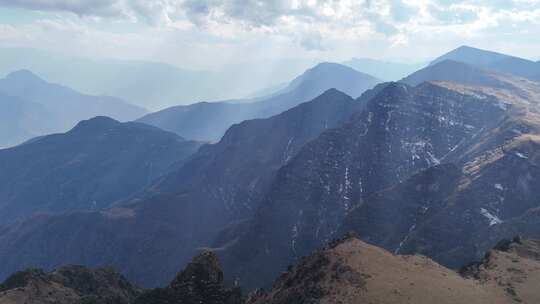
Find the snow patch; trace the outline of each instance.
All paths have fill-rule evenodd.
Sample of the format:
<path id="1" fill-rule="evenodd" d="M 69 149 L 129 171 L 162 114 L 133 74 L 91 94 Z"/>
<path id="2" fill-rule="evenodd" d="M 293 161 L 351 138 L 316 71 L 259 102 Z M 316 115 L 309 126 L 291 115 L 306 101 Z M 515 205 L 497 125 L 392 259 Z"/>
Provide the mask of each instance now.
<path id="1" fill-rule="evenodd" d="M 489 226 L 500 224 L 503 222 L 501 219 L 494 215 L 490 213 L 487 209 L 481 207 L 480 212 L 483 216 L 489 220 Z"/>
<path id="2" fill-rule="evenodd" d="M 497 108 L 498 106 L 501 110 L 506 111 L 508 108 L 508 104 L 505 103 L 501 101 L 499 101 L 497 105 Z"/>
<path id="3" fill-rule="evenodd" d="M 385 129 L 388 133 L 390 131 L 390 127 L 389 124 L 391 120 L 393 112 L 394 111 L 388 111 L 387 115 L 388 115 L 386 120 L 385 123 Z"/>
<path id="4" fill-rule="evenodd" d="M 495 189 L 497 189 L 503 191 L 504 189 L 504 187 L 500 184 L 498 183 L 494 185 Z"/>
<path id="5" fill-rule="evenodd" d="M 429 166 L 439 165 L 441 163 L 439 159 L 434 156 L 431 152 L 428 151 L 426 152 L 429 158 L 429 160 L 428 158 Z"/>
<path id="6" fill-rule="evenodd" d="M 394 250 L 394 254 L 399 254 L 399 253 L 403 246 L 405 242 L 409 239 L 410 235 L 416 227 L 416 223 L 409 228 L 407 235 L 404 238 L 399 244 L 398 248 L 396 248 L 395 252 Z"/>
<path id="7" fill-rule="evenodd" d="M 292 152 L 290 148 L 292 143 L 294 139 L 294 137 L 290 138 L 286 146 L 284 153 L 284 161 L 285 163 L 289 162 L 289 161 L 292 157 Z"/>
<path id="8" fill-rule="evenodd" d="M 528 159 L 528 156 L 524 155 L 523 153 L 519 152 L 516 151 L 515 154 L 517 156 L 520 158 L 524 159 Z"/>

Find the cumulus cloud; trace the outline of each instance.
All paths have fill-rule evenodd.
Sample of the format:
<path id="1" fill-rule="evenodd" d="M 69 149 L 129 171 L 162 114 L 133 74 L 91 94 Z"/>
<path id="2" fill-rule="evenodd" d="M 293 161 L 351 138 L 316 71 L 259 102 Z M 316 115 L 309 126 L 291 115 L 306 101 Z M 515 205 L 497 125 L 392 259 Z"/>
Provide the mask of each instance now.
<path id="1" fill-rule="evenodd" d="M 536 30 L 540 24 L 540 0 L 465 0 L 461 1 L 439 0 L 91 0 L 0 0 L 0 6 L 45 11 L 67 12 L 82 17 L 99 17 L 98 19 L 135 23 L 152 28 L 160 27 L 180 31 L 197 29 L 200 41 L 216 38 L 234 41 L 256 37 L 274 37 L 276 41 L 293 41 L 298 47 L 314 52 L 336 52 L 336 48 L 345 48 L 344 43 L 350 43 L 346 48 L 353 49 L 361 42 L 370 40 L 385 41 L 389 47 L 396 46 L 413 45 L 420 41 L 442 41 L 440 48 L 449 43 L 444 41 L 466 41 L 508 33 L 513 33 L 525 40 L 528 32 Z"/>

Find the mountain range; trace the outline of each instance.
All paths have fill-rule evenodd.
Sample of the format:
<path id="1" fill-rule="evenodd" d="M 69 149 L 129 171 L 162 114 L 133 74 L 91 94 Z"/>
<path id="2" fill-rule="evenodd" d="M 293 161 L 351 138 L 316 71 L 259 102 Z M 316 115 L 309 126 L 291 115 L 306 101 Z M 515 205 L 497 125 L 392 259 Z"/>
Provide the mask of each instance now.
<path id="1" fill-rule="evenodd" d="M 477 132 L 502 116 L 503 112 L 495 99 L 482 99 L 464 95 L 430 83 L 424 83 L 416 87 L 395 83 L 388 85 L 368 101 L 364 110 L 355 114 L 342 126 L 324 132 L 315 140 L 305 145 L 294 159 L 281 169 L 249 227 L 232 249 L 225 254 L 224 265 L 226 271 L 258 286 L 268 284 L 278 271 L 299 257 L 312 251 L 334 238 L 347 215 L 370 195 L 405 180 L 417 172 L 439 164 L 457 145 L 472 139 Z M 254 267 L 258 267 L 256 278 L 250 276 Z"/>
<path id="2" fill-rule="evenodd" d="M 267 60 L 256 63 L 219 66 L 210 65 L 201 69 L 184 68 L 169 64 L 149 61 L 118 59 L 90 59 L 83 56 L 73 56 L 62 53 L 28 48 L 0 48 L 0 76 L 4 76 L 14 71 L 24 69 L 32 71 L 44 79 L 70 87 L 85 94 L 114 96 L 131 102 L 137 106 L 155 111 L 178 104 L 189 104 L 197 101 L 222 100 L 246 96 L 265 88 L 292 78 L 299 73 L 315 63 L 311 60 Z"/>
<path id="3" fill-rule="evenodd" d="M 7 77 L 0 79 L 0 101 L 6 110 L 1 114 L 7 123 L 3 123 L 0 129 L 0 134 L 5 134 L 0 141 L 0 146 L 4 147 L 16 145 L 33 137 L 47 134 L 67 131 L 76 125 L 79 121 L 102 115 L 109 116 L 122 121 L 134 120 L 147 113 L 146 109 L 131 105 L 124 101 L 113 97 L 85 95 L 63 86 L 47 82 L 27 70 L 10 73 Z"/>
<path id="4" fill-rule="evenodd" d="M 139 121 L 176 133 L 183 137 L 197 140 L 210 141 L 218 141 L 225 132 L 231 125 L 247 120 L 257 118 L 264 118 L 278 114 L 299 104 L 313 99 L 329 89 L 334 88 L 354 97 L 360 96 L 363 92 L 372 87 L 380 81 L 373 77 L 345 66 L 333 63 L 322 63 L 310 69 L 290 82 L 288 86 L 265 97 L 261 97 L 249 100 L 230 102 L 195 103 L 191 105 L 171 107 L 142 117 Z"/>
<path id="5" fill-rule="evenodd" d="M 247 289 L 269 288 L 267 292 L 257 291 L 248 296 L 247 303 L 319 303 L 350 302 L 352 298 L 384 303 L 417 303 L 448 302 L 495 303 L 536 302 L 533 283 L 537 276 L 538 242 L 530 239 L 540 238 L 538 183 L 540 119 L 539 114 L 540 84 L 517 68 L 503 71 L 487 66 L 500 55 L 473 49 L 482 60 L 469 59 L 469 48 L 461 48 L 396 82 L 376 84 L 376 79 L 336 64 L 323 64 L 313 68 L 280 91 L 249 103 L 207 103 L 169 109 L 128 124 L 177 138 L 182 148 L 187 142 L 175 135 L 140 123 L 153 116 L 155 126 L 179 133 L 188 132 L 216 142 L 212 144 L 191 143 L 195 149 L 164 166 L 158 175 L 116 195 L 98 210 L 75 208 L 54 214 L 34 215 L 0 227 L 0 278 L 29 267 L 40 267 L 49 272 L 67 263 L 91 266 L 112 265 L 132 281 L 147 287 L 168 285 L 164 288 L 142 292 L 148 303 L 165 303 L 188 296 L 191 301 L 202 301 L 200 290 L 210 288 L 216 299 L 238 301 L 236 291 L 223 285 L 227 283 Z M 46 175 L 53 167 L 72 162 L 71 145 L 61 146 L 54 154 L 70 156 L 40 170 Z M 13 149 L 15 157 L 43 144 L 48 137 L 36 139 Z M 96 180 L 86 179 L 73 192 L 87 193 Z M 185 273 L 175 276 L 175 271 L 187 266 L 187 273 L 209 284 L 191 282 Z M 12 176 L 37 169 L 14 166 Z M 91 141 L 75 132 L 72 140 Z M 143 154 L 136 164 L 144 164 L 149 155 Z M 226 276 L 216 269 L 218 257 Z M 208 277 L 202 265 L 213 265 Z M 31 165 L 39 153 L 24 160 Z M 360 239 L 345 237 L 352 230 Z M 59 180 L 60 186 L 73 179 Z M 118 155 L 119 162 L 130 158 Z M 80 207 L 89 200 L 83 196 Z M 104 155 L 91 150 L 91 155 Z"/>

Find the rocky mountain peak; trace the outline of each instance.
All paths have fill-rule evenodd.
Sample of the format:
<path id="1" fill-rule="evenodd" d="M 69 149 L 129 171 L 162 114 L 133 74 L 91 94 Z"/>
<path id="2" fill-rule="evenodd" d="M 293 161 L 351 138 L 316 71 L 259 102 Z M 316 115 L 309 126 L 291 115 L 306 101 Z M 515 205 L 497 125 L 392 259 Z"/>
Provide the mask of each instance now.
<path id="1" fill-rule="evenodd" d="M 212 251 L 204 251 L 198 255 L 188 264 L 184 270 L 179 273 L 170 286 L 172 288 L 181 288 L 187 284 L 207 285 L 214 284 L 223 284 L 223 273 L 220 267 L 217 256 Z"/>
<path id="2" fill-rule="evenodd" d="M 212 252 L 208 251 L 204 251 L 198 255 L 187 265 L 185 269 L 178 274 L 168 287 L 164 288 L 158 288 L 147 292 L 137 299 L 136 304 L 160 304 L 171 303 L 194 304 L 238 304 L 242 303 L 242 296 L 239 288 L 227 288 L 223 283 L 224 279 L 223 274 L 216 255 Z"/>

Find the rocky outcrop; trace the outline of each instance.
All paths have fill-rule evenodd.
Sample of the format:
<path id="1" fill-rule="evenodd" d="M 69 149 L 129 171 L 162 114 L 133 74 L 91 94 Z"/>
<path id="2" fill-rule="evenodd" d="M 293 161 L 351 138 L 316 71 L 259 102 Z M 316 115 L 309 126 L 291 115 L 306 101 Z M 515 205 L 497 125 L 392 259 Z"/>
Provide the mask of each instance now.
<path id="1" fill-rule="evenodd" d="M 155 289 L 144 293 L 135 302 L 135 304 L 161 304 L 172 303 L 195 304 L 205 303 L 206 304 L 239 304 L 243 303 L 242 295 L 239 288 L 228 288 L 224 286 L 224 277 L 215 254 L 207 251 L 200 254 L 193 259 L 176 277 L 167 287 Z"/>
<path id="2" fill-rule="evenodd" d="M 0 303 L 10 304 L 14 303 L 39 304 L 53 303 L 60 304 L 90 303 L 97 304 L 125 304 L 132 303 L 142 290 L 129 282 L 121 275 L 110 268 L 89 269 L 81 266 L 66 266 L 49 273 L 38 269 L 34 269 L 18 272 L 9 277 L 4 283 L 0 284 Z"/>

